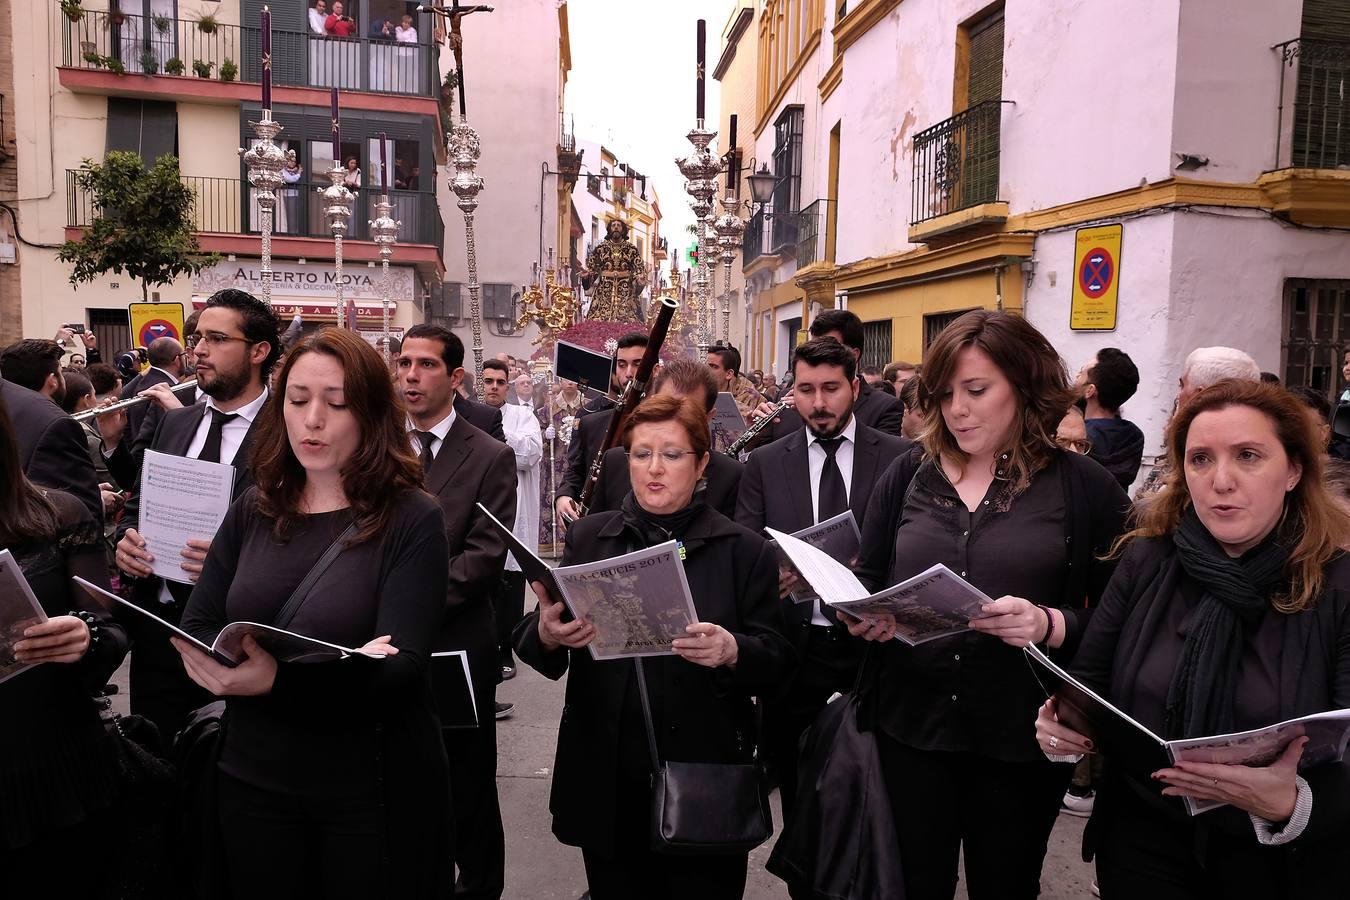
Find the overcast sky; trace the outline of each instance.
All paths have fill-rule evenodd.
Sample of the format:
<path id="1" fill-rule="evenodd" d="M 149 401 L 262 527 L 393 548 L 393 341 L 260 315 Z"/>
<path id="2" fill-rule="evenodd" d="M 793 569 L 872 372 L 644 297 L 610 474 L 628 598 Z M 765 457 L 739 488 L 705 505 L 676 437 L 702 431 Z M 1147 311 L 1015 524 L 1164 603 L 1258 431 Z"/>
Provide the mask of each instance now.
<path id="1" fill-rule="evenodd" d="M 675 159 L 693 150 L 685 135 L 695 124 L 695 66 L 696 20 L 707 19 L 707 61 L 706 115 L 710 123 L 718 122 L 719 86 L 711 77 L 719 55 L 721 31 L 736 4 L 731 0 L 568 0 L 568 10 L 572 60 L 566 95 L 566 111 L 574 117 L 577 138 L 600 142 L 656 184 L 663 216 L 661 230 L 674 252 L 691 244 L 694 237 L 685 230 L 694 220 Z M 598 160 L 584 159 L 585 168 L 598 170 Z"/>

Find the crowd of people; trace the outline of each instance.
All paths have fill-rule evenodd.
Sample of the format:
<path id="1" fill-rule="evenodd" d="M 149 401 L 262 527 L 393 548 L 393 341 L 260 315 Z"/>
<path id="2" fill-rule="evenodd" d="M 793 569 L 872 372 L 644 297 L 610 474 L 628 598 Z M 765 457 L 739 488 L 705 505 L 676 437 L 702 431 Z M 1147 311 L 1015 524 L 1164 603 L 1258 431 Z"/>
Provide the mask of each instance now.
<path id="1" fill-rule="evenodd" d="M 507 353 L 483 363 L 480 403 L 453 331 L 417 324 L 384 353 L 341 328 L 282 331 L 270 308 L 244 291 L 221 290 L 186 325 L 184 342 L 164 337 L 108 366 L 89 332 L 17 342 L 0 353 L 0 538 L 49 618 L 14 635 L 0 659 L 0 863 L 16 896 L 61 885 L 82 896 L 502 897 L 507 863 L 497 784 L 497 685 L 523 664 L 565 684 L 549 806 L 555 838 L 580 850 L 590 898 L 741 898 L 750 848 L 713 837 L 692 857 L 653 831 L 653 786 L 673 763 L 702 765 L 704 817 L 738 786 L 727 773 L 757 765 L 781 794 L 780 829 L 839 838 L 882 816 L 890 826 L 854 857 L 826 853 L 809 868 L 772 866 L 794 898 L 831 896 L 830 879 L 872 877 L 906 898 L 953 898 L 961 873 L 971 898 L 1036 898 L 1057 816 L 1090 815 L 1083 848 L 1102 898 L 1335 897 L 1344 890 L 1339 855 L 1350 825 L 1350 770 L 1340 758 L 1299 765 L 1308 738 L 1291 738 L 1265 766 L 1188 762 L 1136 772 L 1046 695 L 1022 652 L 1033 644 L 1139 723 L 1168 740 L 1236 732 L 1350 705 L 1350 476 L 1324 395 L 1274 383 L 1238 348 L 1199 347 L 1186 358 L 1160 458 L 1144 464 L 1145 435 L 1123 415 L 1141 380 L 1128 352 L 1104 346 L 1073 378 L 1053 345 L 1021 316 L 978 309 L 937 336 L 920 364 L 862 367 L 863 324 L 846 309 L 820 312 L 791 358 L 789 391 L 768 371 L 744 372 L 734 347 L 662 363 L 608 447 L 610 425 L 650 346 L 639 330 L 618 341 L 608 396 L 544 378 Z M 598 631 L 512 555 L 494 517 L 523 545 L 580 565 L 675 541 L 697 619 L 662 654 L 637 661 L 598 659 L 588 650 Z M 844 561 L 872 591 L 942 564 L 989 598 L 967 632 L 911 646 L 888 615 L 842 616 L 783 565 L 765 530 L 796 532 L 848 512 L 859 526 L 859 555 Z M 187 540 L 173 559 L 158 560 L 139 531 L 144 451 L 232 465 L 231 507 L 212 540 Z M 808 748 L 844 694 L 876 755 L 868 791 L 830 799 Z M 249 635 L 234 666 L 202 650 L 231 622 L 268 624 L 357 651 L 325 662 L 283 661 Z M 736 398 L 760 433 L 735 456 L 717 449 L 713 425 L 722 393 Z M 109 679 L 129 653 L 130 718 L 101 715 Z M 180 635 L 74 587 L 77 574 L 181 629 Z M 177 779 L 147 800 L 146 760 L 172 762 Z M 138 395 L 150 402 L 99 415 L 101 404 Z M 1182 798 L 1224 804 L 1189 817 Z M 104 864 L 71 864 L 97 847 Z"/>

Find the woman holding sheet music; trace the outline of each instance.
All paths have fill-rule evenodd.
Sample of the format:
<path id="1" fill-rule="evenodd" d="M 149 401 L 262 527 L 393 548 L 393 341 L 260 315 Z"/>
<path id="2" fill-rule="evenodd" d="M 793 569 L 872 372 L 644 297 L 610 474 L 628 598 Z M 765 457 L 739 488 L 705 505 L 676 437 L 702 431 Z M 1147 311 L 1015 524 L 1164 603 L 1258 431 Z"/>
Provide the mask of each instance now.
<path id="1" fill-rule="evenodd" d="M 1029 721 L 1044 698 L 1019 648 L 1034 642 L 1066 655 L 1076 646 L 1089 610 L 1104 589 L 1112 566 L 1099 560 L 1121 531 L 1127 497 L 1098 463 L 1055 446 L 1056 428 L 1073 399 L 1063 362 L 1048 341 L 1022 317 L 982 310 L 963 315 L 935 340 L 925 360 L 919 399 L 924 407 L 923 457 L 902 456 L 880 480 L 863 528 L 859 577 L 875 591 L 942 563 L 994 600 L 971 626 L 976 630 L 910 648 L 894 638 L 894 623 L 867 621 L 850 625 L 852 634 L 885 643 L 868 669 L 863 707 L 876 710 L 878 747 L 899 837 L 901 863 L 909 897 L 950 898 L 956 889 L 959 852 L 964 849 L 967 889 L 972 900 L 1037 897 L 1046 845 L 1071 774 L 1070 767 L 1049 763 L 1037 750 Z"/>
<path id="2" fill-rule="evenodd" d="M 118 798 L 117 766 L 93 699 L 123 659 L 128 644 L 124 630 L 93 606 L 87 594 L 74 588 L 71 577 L 77 575 L 106 586 L 108 575 L 100 525 L 81 502 L 65 492 L 38 488 L 26 479 L 19 459 L 17 436 L 0 398 L 0 550 L 8 550 L 0 577 L 0 766 L 0 877 L 6 896 L 44 896 L 56 890 L 85 897 L 104 897 L 113 867 L 97 864 L 71 865 L 94 847 L 108 848 L 108 837 L 117 827 L 114 805 Z M 9 616 L 29 605 L 19 580 L 26 581 L 48 619 L 11 634 Z"/>
<path id="3" fill-rule="evenodd" d="M 1166 438 L 1170 474 L 1167 489 L 1139 513 L 1138 527 L 1127 535 L 1119 567 L 1082 641 L 1072 671 L 1131 717 L 1165 739 L 1204 737 L 1258 728 L 1317 712 L 1350 707 L 1350 563 L 1343 551 L 1350 539 L 1350 520 L 1323 486 L 1323 444 L 1296 399 L 1274 384 L 1223 380 L 1200 393 L 1175 414 Z M 1085 836 L 1085 856 L 1094 852 L 1102 898 L 1263 898 L 1344 896 L 1346 835 L 1350 833 L 1350 766 L 1338 759 L 1298 772 L 1306 737 L 1299 737 L 1266 767 L 1182 762 L 1157 771 L 1131 771 L 1128 760 L 1103 749 L 1107 776 Z M 1091 740 L 1058 722 L 1055 701 L 1048 701 L 1035 721 L 1041 749 L 1055 757 L 1094 751 Z M 1227 804 L 1231 807 L 1189 818 L 1178 796 Z"/>
<path id="4" fill-rule="evenodd" d="M 407 441 L 404 418 L 380 354 L 352 332 L 326 327 L 291 348 L 277 382 L 277 400 L 265 408 L 253 456 L 257 483 L 234 504 L 216 535 L 182 621 L 183 630 L 209 644 L 230 621 L 270 624 L 369 654 L 322 663 L 279 662 L 249 637 L 243 640 L 247 659 L 230 669 L 179 639 L 173 641 L 191 678 L 228 702 L 218 760 L 218 818 L 228 886 L 235 896 L 440 897 L 447 893 L 449 795 L 446 762 L 426 676 L 431 639 L 442 618 L 448 568 L 446 539 L 440 507 L 420 489 L 420 466 Z M 336 543 L 342 550 L 325 565 L 323 559 Z"/>
<path id="5" fill-rule="evenodd" d="M 706 506 L 694 490 L 709 461 L 710 434 L 703 405 L 669 395 L 644 399 L 630 418 L 623 438 L 633 487 L 621 510 L 588 515 L 568 529 L 563 565 L 602 560 L 674 540 L 679 541 L 691 598 L 701 621 L 687 627 L 688 636 L 674 641 L 671 655 L 647 657 L 643 669 L 651 703 L 658 752 L 662 762 L 736 763 L 749 761 L 754 750 L 754 714 L 751 697 L 785 677 L 792 657 L 777 599 L 777 561 L 765 540 Z M 563 843 L 581 847 L 593 900 L 617 898 L 741 898 L 745 887 L 747 856 L 745 852 L 684 858 L 653 853 L 651 824 L 652 764 L 633 660 L 594 660 L 585 647 L 595 638 L 595 627 L 585 620 L 564 621 L 564 606 L 536 582 L 540 606 L 514 630 L 518 656 L 550 679 L 568 675 L 550 805 L 554 833 Z"/>

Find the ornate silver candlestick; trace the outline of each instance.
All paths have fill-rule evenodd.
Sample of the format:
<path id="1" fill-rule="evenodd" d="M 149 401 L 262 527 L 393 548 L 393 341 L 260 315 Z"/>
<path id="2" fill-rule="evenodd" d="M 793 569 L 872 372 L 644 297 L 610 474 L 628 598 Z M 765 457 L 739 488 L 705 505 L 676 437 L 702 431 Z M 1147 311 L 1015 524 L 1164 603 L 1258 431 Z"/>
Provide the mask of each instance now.
<path id="1" fill-rule="evenodd" d="M 720 254 L 720 258 L 724 268 L 724 288 L 721 302 L 722 312 L 722 341 L 729 343 L 730 299 L 732 266 L 737 253 L 741 249 L 746 223 L 737 215 L 741 203 L 729 192 L 720 201 L 724 213 L 715 220 L 715 227 Z"/>
<path id="2" fill-rule="evenodd" d="M 457 204 L 464 215 L 466 235 L 466 245 L 475 374 L 475 385 L 480 401 L 483 397 L 482 367 L 483 359 L 482 327 L 473 217 L 478 204 L 477 196 L 484 186 L 483 179 L 475 174 L 476 164 L 482 152 L 478 133 L 462 119 L 447 135 L 447 170 L 453 174 L 448 183 L 457 198 Z"/>
<path id="3" fill-rule="evenodd" d="M 348 171 L 335 161 L 334 168 L 327 172 L 331 184 L 320 191 L 324 201 L 324 212 L 334 239 L 335 292 L 338 322 L 342 328 L 355 328 L 355 321 L 349 321 L 344 300 L 343 241 L 352 212 L 351 207 L 353 195 L 343 182 Z"/>
<path id="4" fill-rule="evenodd" d="M 700 350 L 705 354 L 711 343 L 708 320 L 710 295 L 708 273 L 706 224 L 713 211 L 712 201 L 717 189 L 716 178 L 723 170 L 723 162 L 707 148 L 717 133 L 706 129 L 701 118 L 686 136 L 695 149 L 688 157 L 676 160 L 676 164 L 687 179 L 686 190 L 692 197 L 691 206 L 698 221 L 698 238 L 700 251 L 700 264 L 694 274 L 694 283 L 699 304 Z"/>
<path id="5" fill-rule="evenodd" d="M 392 205 L 386 192 L 375 205 L 377 218 L 368 222 L 372 239 L 377 245 L 381 259 L 382 277 L 381 295 L 382 305 L 382 323 L 384 354 L 387 363 L 392 357 L 390 346 L 390 297 L 391 289 L 389 269 L 390 261 L 401 223 L 391 218 Z"/>
<path id="6" fill-rule="evenodd" d="M 295 159 L 295 150 L 284 151 L 272 140 L 284 127 L 272 119 L 271 109 L 263 108 L 261 121 L 248 123 L 257 136 L 257 142 L 251 149 L 239 151 L 248 170 L 248 182 L 254 191 L 260 214 L 262 299 L 270 308 L 272 292 L 272 252 L 271 243 L 277 192 L 283 183 L 282 172 L 288 162 Z"/>

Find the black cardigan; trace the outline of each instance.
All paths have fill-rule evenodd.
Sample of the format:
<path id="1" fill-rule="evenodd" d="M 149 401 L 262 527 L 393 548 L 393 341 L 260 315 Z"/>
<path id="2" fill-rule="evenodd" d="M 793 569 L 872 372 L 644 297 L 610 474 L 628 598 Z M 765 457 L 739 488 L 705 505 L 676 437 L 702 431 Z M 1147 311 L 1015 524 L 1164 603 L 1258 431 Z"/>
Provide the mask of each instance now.
<path id="1" fill-rule="evenodd" d="M 736 636 L 739 661 L 734 669 L 702 667 L 677 657 L 651 657 L 643 660 L 662 758 L 681 761 L 722 762 L 746 761 L 752 748 L 753 711 L 750 699 L 788 675 L 795 655 L 786 637 L 777 592 L 777 560 L 766 540 L 706 507 L 688 527 L 683 540 L 687 555 L 684 566 L 695 608 L 702 620 L 718 624 Z M 634 666 L 630 660 L 595 661 L 586 649 L 544 651 L 538 636 L 538 609 L 519 623 L 512 636 L 520 658 L 552 680 L 568 674 L 550 803 L 554 833 L 561 842 L 605 853 L 613 852 L 618 814 L 618 772 L 646 765 L 646 738 L 621 732 L 621 721 L 641 730 L 640 721 L 623 715 Z M 564 565 L 605 559 L 636 549 L 619 510 L 585 516 L 567 530 Z M 620 759 L 621 745 L 641 758 Z"/>
<path id="2" fill-rule="evenodd" d="M 1112 701 L 1118 701 L 1121 685 L 1135 676 L 1130 666 L 1140 648 L 1164 640 L 1180 640 L 1180 636 L 1159 626 L 1166 607 L 1183 601 L 1183 592 L 1201 589 L 1181 570 L 1171 538 L 1135 540 L 1125 553 L 1082 641 L 1071 670 Z M 1266 616 L 1281 616 L 1284 633 L 1276 704 L 1280 721 L 1323 711 L 1350 707 L 1350 557 L 1343 555 L 1326 566 L 1323 593 L 1312 608 L 1292 616 L 1269 611 Z M 1248 816 L 1230 807 L 1189 821 L 1196 829 L 1215 827 L 1250 840 L 1251 852 L 1268 855 L 1270 864 L 1285 866 L 1291 896 L 1328 897 L 1345 893 L 1345 839 L 1350 830 L 1350 764 L 1343 761 L 1322 765 L 1302 773 L 1313 793 L 1312 815 L 1303 833 L 1287 846 L 1269 847 L 1258 844 Z M 1121 777 L 1111 777 L 1102 790 L 1085 842 L 1085 855 L 1093 852 L 1093 839 L 1114 807 L 1114 792 L 1131 789 Z M 1157 804 L 1149 805 L 1164 814 L 1168 811 Z M 1180 801 L 1172 801 L 1179 817 Z"/>

